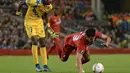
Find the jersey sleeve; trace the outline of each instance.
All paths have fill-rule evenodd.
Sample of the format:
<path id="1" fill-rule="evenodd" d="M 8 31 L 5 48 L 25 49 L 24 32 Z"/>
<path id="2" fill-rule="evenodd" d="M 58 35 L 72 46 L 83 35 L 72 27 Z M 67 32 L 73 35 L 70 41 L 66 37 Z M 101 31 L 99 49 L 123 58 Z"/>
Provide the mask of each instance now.
<path id="1" fill-rule="evenodd" d="M 98 31 L 96 31 L 96 38 L 101 38 L 102 37 L 102 33 Z"/>

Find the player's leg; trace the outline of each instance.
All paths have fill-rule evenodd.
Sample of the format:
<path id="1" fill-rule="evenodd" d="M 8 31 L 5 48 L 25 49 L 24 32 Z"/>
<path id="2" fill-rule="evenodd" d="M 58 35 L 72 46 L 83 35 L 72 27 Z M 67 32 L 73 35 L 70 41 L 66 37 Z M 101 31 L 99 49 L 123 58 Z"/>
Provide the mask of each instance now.
<path id="1" fill-rule="evenodd" d="M 32 42 L 32 55 L 34 60 L 35 68 L 36 66 L 36 71 L 41 72 L 42 71 L 40 67 L 40 65 L 38 59 L 38 50 L 37 41 L 37 37 L 36 36 L 32 36 L 32 34 L 35 35 L 35 31 L 32 26 L 25 26 L 26 30 L 26 32 L 29 38 L 31 38 Z M 27 25 L 27 22 L 26 23 Z"/>
<path id="2" fill-rule="evenodd" d="M 66 61 L 68 60 L 70 53 L 76 48 L 71 46 L 72 45 L 67 45 L 67 40 L 64 41 L 64 45 L 66 45 L 62 47 L 60 43 L 60 42 L 59 38 L 54 38 L 55 43 L 56 45 L 56 49 L 61 60 L 65 62 Z"/>
<path id="3" fill-rule="evenodd" d="M 38 59 L 38 48 L 37 44 L 38 40 L 37 42 L 37 37 L 36 36 L 32 36 L 31 38 L 32 42 L 32 54 L 34 61 L 36 69 L 36 71 L 41 72 L 42 71 L 40 67 L 40 65 Z"/>
<path id="4" fill-rule="evenodd" d="M 53 42 L 52 40 L 52 44 L 49 48 L 47 52 L 48 56 L 56 47 L 54 40 Z"/>
<path id="5" fill-rule="evenodd" d="M 82 64 L 84 64 L 90 61 L 90 57 L 89 52 L 87 49 L 83 55 L 82 60 Z"/>
<path id="6" fill-rule="evenodd" d="M 55 38 L 51 38 L 53 39 L 51 40 L 52 42 L 52 46 L 50 48 L 49 47 L 48 54 L 51 53 L 55 48 L 56 50 L 56 42 L 58 45 L 58 42 L 60 46 L 60 43 L 60 29 L 56 27 L 53 27 L 54 32 L 58 34 L 59 36 L 59 37 L 56 38 L 58 40 L 55 42 Z"/>
<path id="7" fill-rule="evenodd" d="M 61 58 L 62 52 L 62 48 L 60 42 L 61 41 L 57 38 L 54 38 L 54 40 L 56 47 L 57 52 L 60 58 Z"/>
<path id="8" fill-rule="evenodd" d="M 37 35 L 39 36 L 39 40 L 37 41 L 39 41 L 40 51 L 42 59 L 43 69 L 44 67 L 43 71 L 52 71 L 48 68 L 47 63 L 47 55 L 46 44 L 45 46 L 46 42 L 45 36 L 45 32 L 44 28 L 43 30 L 44 26 L 39 24 L 39 26 L 37 28 Z"/>
<path id="9" fill-rule="evenodd" d="M 48 52 L 48 56 L 56 47 L 54 42 L 53 45 L 49 48 L 47 54 Z"/>
<path id="10" fill-rule="evenodd" d="M 52 38 L 51 42 L 52 40 L 52 46 L 49 47 L 47 54 L 49 55 L 54 49 L 59 48 L 57 45 L 56 47 L 56 43 L 59 44 L 60 47 L 60 39 L 59 36 L 57 39 L 56 37 L 57 41 L 56 40 L 55 42 L 55 38 Z"/>
<path id="11" fill-rule="evenodd" d="M 64 62 L 66 62 L 68 60 L 69 56 L 71 53 L 71 52 L 76 48 L 70 45 L 65 45 L 63 48 L 61 56 L 61 60 Z"/>
<path id="12" fill-rule="evenodd" d="M 63 61 L 64 62 L 68 60 L 70 54 L 75 48 L 69 45 L 66 45 L 63 47 L 62 48 L 60 42 L 58 38 L 54 38 L 55 43 L 56 45 L 56 49 L 59 56 L 62 62 Z"/>
<path id="13" fill-rule="evenodd" d="M 49 56 L 56 47 L 54 41 L 52 44 L 54 45 L 50 46 L 48 50 L 47 51 L 47 59 L 49 59 Z"/>
<path id="14" fill-rule="evenodd" d="M 45 38 L 40 38 L 39 41 L 40 51 L 42 59 L 43 69 L 44 67 L 43 71 L 52 71 L 48 68 L 47 63 L 47 53 L 45 45 Z"/>

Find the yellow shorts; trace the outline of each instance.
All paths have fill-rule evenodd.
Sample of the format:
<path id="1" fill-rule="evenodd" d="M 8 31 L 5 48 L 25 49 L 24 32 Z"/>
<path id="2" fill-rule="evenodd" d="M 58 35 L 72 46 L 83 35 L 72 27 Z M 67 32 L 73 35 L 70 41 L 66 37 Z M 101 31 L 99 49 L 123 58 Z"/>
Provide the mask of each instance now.
<path id="1" fill-rule="evenodd" d="M 31 38 L 33 36 L 38 36 L 38 38 L 44 38 L 45 36 L 45 32 L 42 18 L 41 20 L 35 20 L 25 19 L 24 23 L 26 30 L 26 32 L 29 38 Z"/>

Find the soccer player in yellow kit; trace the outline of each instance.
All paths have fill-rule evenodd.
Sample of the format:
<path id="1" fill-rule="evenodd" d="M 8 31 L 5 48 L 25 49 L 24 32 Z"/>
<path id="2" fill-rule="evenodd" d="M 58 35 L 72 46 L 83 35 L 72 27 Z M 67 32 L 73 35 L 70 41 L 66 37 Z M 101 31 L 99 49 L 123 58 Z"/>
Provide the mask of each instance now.
<path id="1" fill-rule="evenodd" d="M 51 71 L 47 65 L 47 56 L 45 44 L 45 36 L 44 23 L 44 19 L 48 27 L 48 31 L 52 37 L 57 37 L 58 35 L 54 33 L 52 29 L 50 27 L 50 23 L 49 25 L 47 14 L 51 11 L 53 7 L 50 3 L 51 0 L 25 0 L 20 2 L 18 7 L 17 10 L 16 15 L 20 15 L 20 10 L 22 7 L 22 6 L 26 4 L 28 7 L 28 8 L 24 21 L 24 25 L 26 29 L 26 32 L 29 38 L 31 38 L 32 42 L 32 54 L 33 56 L 36 69 L 36 71 L 40 72 L 42 71 Z M 38 43 L 40 47 L 41 58 L 42 57 L 43 70 L 40 67 L 39 61 L 38 58 Z"/>

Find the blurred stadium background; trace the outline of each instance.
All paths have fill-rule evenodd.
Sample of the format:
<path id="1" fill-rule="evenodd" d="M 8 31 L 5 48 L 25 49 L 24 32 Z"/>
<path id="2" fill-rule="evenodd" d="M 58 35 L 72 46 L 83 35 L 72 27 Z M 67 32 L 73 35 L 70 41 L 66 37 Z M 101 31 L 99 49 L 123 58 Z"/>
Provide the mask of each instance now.
<path id="1" fill-rule="evenodd" d="M 53 4 L 56 10 L 60 12 L 62 21 L 62 24 L 67 31 L 68 32 L 62 31 L 61 30 L 63 37 L 74 32 L 82 31 L 83 30 L 87 28 L 93 27 L 97 29 L 105 34 L 109 35 L 112 39 L 112 44 L 111 42 L 112 49 L 108 49 L 107 51 L 101 44 L 105 41 L 97 39 L 91 47 L 94 48 L 90 51 L 93 53 L 101 53 L 105 51 L 106 50 L 107 54 L 111 54 L 111 52 L 115 54 L 119 52 L 120 53 L 125 53 L 130 54 L 130 49 L 129 51 L 130 45 L 130 0 L 53 0 Z M 31 47 L 31 43 L 30 45 L 31 40 L 27 38 L 27 37 L 23 23 L 23 19 L 26 13 L 27 8 L 25 5 L 22 9 L 22 14 L 21 16 L 17 16 L 15 15 L 16 7 L 17 7 L 20 0 L 0 0 L 0 55 L 17 55 L 21 54 L 24 55 L 28 55 L 32 53 L 30 51 Z M 90 65 L 96 62 L 104 62 L 109 69 L 106 70 L 109 70 L 105 73 L 128 73 L 130 72 L 128 68 L 130 68 L 128 65 L 129 65 L 129 61 L 128 56 L 130 55 L 118 55 L 114 56 L 108 55 L 110 56 L 105 55 L 104 57 L 94 56 L 95 61 L 94 59 L 89 65 Z M 36 73 L 32 71 L 31 72 L 30 66 L 30 62 L 25 62 L 29 64 L 23 64 L 20 68 L 20 71 L 16 65 L 18 71 L 10 72 L 16 69 L 14 67 L 13 70 L 5 71 L 6 67 L 4 64 L 7 62 L 14 62 L 11 64 L 15 64 L 14 59 L 18 59 L 18 57 L 13 57 L 13 59 L 9 58 L 11 57 L 4 57 L 0 57 L 1 62 L 4 62 L 3 64 L 1 63 L 0 65 L 2 65 L 0 68 L 0 73 L 26 73 L 26 71 L 21 71 L 21 68 L 26 67 L 30 68 L 27 71 L 29 73 Z M 22 59 L 26 60 L 33 61 L 25 57 L 20 57 L 19 61 L 24 60 Z M 111 66 L 107 63 L 109 62 L 107 61 L 115 59 L 116 60 L 111 62 L 113 66 Z M 111 67 L 115 68 L 119 67 L 121 67 L 114 72 L 110 72 L 116 70 L 114 69 L 110 70 Z M 124 63 L 123 64 L 124 60 L 122 59 L 127 59 L 128 62 Z M 76 71 L 72 72 L 74 70 L 70 70 L 71 73 L 76 73 L 74 72 Z M 114 59 L 116 58 L 120 56 L 122 58 Z M 115 64 L 118 61 L 120 65 Z M 67 73 L 64 69 L 61 71 L 65 71 L 65 72 L 62 73 Z M 50 60 L 48 61 L 54 66 L 53 63 L 52 64 Z M 118 71 L 122 69 L 123 68 L 125 68 L 121 71 Z M 90 73 L 91 69 L 88 69 Z M 114 57 L 110 59 L 109 59 L 110 57 Z M 104 60 L 104 59 L 108 59 L 109 60 Z M 55 69 L 53 66 L 52 69 Z M 69 67 L 70 69 L 73 67 Z M 57 72 L 55 73 L 59 73 L 59 71 Z M 54 60 L 57 61 L 57 60 L 58 59 Z M 72 61 L 76 59 L 71 60 Z"/>
<path id="2" fill-rule="evenodd" d="M 128 0 L 86 0 L 53 0 L 53 2 L 52 2 L 56 10 L 60 12 L 61 14 L 62 24 L 67 30 L 67 32 L 62 31 L 62 35 L 64 36 L 70 34 L 74 32 L 80 31 L 90 27 L 92 27 L 96 28 L 100 31 L 108 35 L 112 38 L 112 43 L 110 44 L 114 47 L 119 48 L 127 48 L 127 50 L 130 46 L 130 37 L 129 39 L 130 33 L 130 21 L 129 4 L 126 4 L 130 1 Z M 22 10 L 22 15 L 19 17 L 15 15 L 16 7 L 18 6 L 19 0 L 0 0 L 0 48 L 5 49 L 27 49 L 31 47 L 30 44 L 31 41 L 27 38 L 23 24 L 23 19 L 25 15 L 27 8 L 25 5 Z M 99 42 L 104 42 L 101 40 L 97 40 L 98 44 L 96 43 L 94 43 L 94 47 L 96 48 L 100 48 L 100 46 Z"/>

